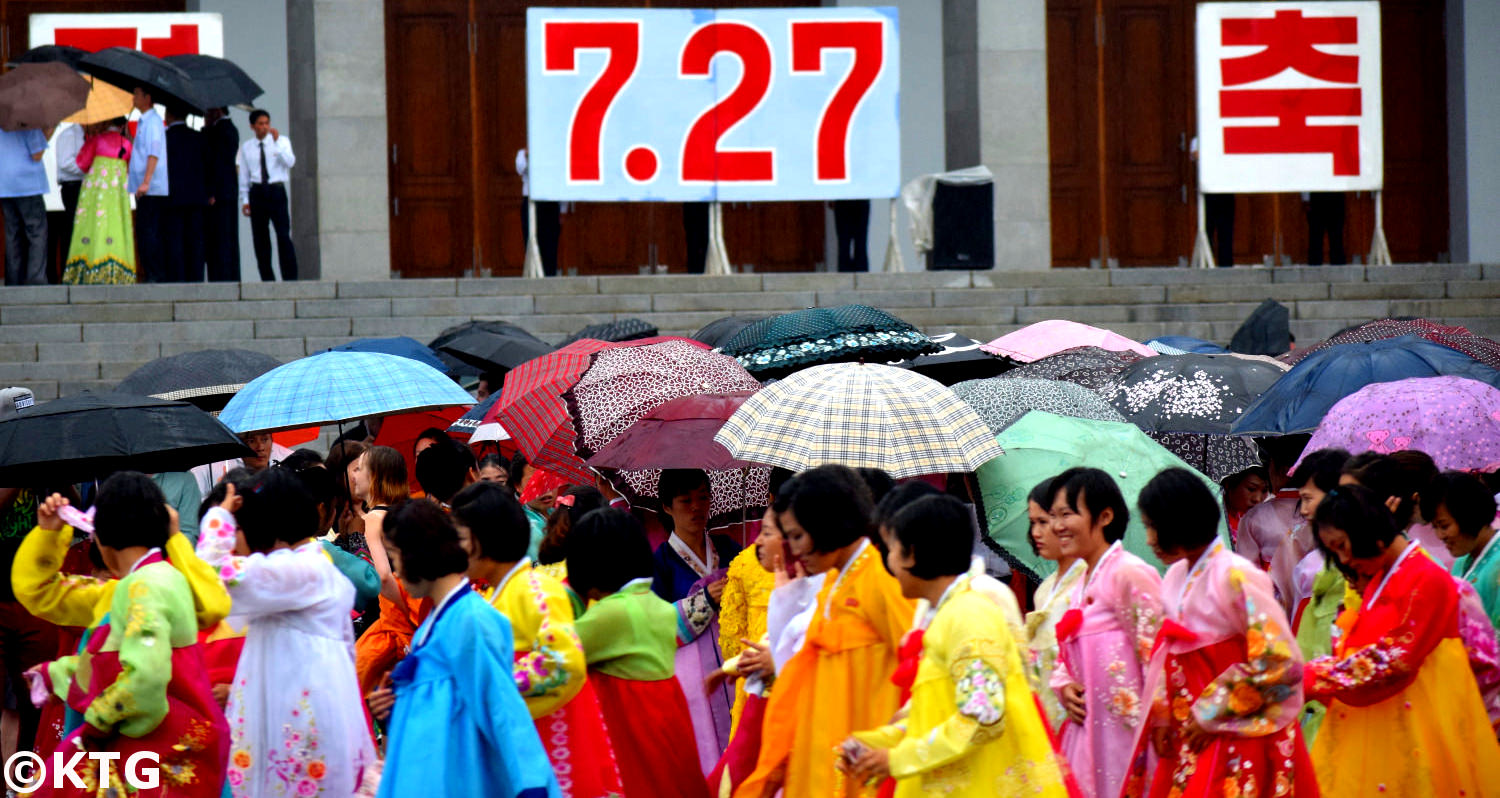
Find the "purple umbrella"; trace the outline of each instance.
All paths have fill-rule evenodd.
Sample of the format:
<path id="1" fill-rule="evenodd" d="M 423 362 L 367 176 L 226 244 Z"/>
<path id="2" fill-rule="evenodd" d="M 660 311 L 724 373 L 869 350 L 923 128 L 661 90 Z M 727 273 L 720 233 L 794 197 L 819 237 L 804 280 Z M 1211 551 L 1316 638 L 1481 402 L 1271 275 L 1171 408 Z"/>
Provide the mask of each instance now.
<path id="1" fill-rule="evenodd" d="M 1321 422 L 1304 451 L 1310 452 L 1331 447 L 1357 453 L 1369 451 L 1385 454 L 1403 450 L 1417 450 L 1429 454 L 1443 470 L 1495 471 L 1500 468 L 1500 389 L 1472 379 L 1448 376 L 1437 376 L 1370 384 L 1337 402 Z"/>

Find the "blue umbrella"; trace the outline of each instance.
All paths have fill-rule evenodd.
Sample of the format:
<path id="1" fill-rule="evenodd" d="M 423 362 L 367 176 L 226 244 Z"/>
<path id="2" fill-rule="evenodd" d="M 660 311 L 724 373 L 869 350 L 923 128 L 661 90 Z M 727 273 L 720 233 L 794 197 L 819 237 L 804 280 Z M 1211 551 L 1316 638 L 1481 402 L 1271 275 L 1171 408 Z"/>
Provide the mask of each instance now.
<path id="1" fill-rule="evenodd" d="M 236 433 L 290 429 L 345 422 L 365 417 L 474 403 L 471 396 L 440 371 L 414 360 L 382 353 L 330 351 L 303 358 L 269 371 L 243 387 L 221 412 L 219 419 Z"/>
<path id="2" fill-rule="evenodd" d="M 501 392 L 497 390 L 482 402 L 476 405 L 446 429 L 448 434 L 456 437 L 460 436 L 466 441 L 479 428 L 486 414 L 499 399 Z"/>
<path id="3" fill-rule="evenodd" d="M 1145 342 L 1146 346 L 1165 354 L 1227 354 L 1229 350 L 1212 342 L 1189 336 L 1169 335 L 1154 338 Z"/>
<path id="4" fill-rule="evenodd" d="M 1234 435 L 1274 436 L 1313 432 L 1335 403 L 1367 385 L 1416 377 L 1451 376 L 1467 377 L 1500 388 L 1500 372 L 1482 364 L 1466 354 L 1412 335 L 1389 339 L 1338 345 L 1311 354 L 1284 375 L 1244 411 L 1231 430 Z"/>
<path id="5" fill-rule="evenodd" d="M 441 360 L 432 349 L 412 338 L 403 336 L 383 338 L 365 338 L 325 350 L 331 352 L 368 352 L 394 355 L 417 361 L 445 373 L 449 370 L 449 366 Z"/>

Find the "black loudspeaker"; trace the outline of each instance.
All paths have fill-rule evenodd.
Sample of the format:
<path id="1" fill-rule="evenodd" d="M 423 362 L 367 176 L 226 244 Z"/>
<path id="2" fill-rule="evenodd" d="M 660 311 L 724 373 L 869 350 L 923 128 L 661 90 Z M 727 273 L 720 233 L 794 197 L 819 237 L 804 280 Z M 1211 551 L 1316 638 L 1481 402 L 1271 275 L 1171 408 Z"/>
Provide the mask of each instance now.
<path id="1" fill-rule="evenodd" d="M 940 181 L 935 184 L 932 202 L 933 236 L 933 248 L 928 254 L 928 268 L 933 270 L 990 269 L 994 267 L 994 248 L 993 183 L 950 185 Z"/>

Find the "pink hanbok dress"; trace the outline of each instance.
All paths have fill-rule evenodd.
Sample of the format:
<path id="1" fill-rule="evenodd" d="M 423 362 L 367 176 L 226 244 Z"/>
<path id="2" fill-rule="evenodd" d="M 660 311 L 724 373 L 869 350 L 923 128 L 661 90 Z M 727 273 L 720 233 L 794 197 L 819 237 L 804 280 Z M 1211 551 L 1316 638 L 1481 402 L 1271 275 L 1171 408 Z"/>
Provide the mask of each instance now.
<path id="1" fill-rule="evenodd" d="M 1070 608 L 1056 627 L 1060 650 L 1058 665 L 1051 678 L 1051 686 L 1058 693 L 1071 682 L 1083 685 L 1087 714 L 1084 723 L 1063 722 L 1059 745 L 1084 795 L 1094 798 L 1116 798 L 1128 776 L 1147 778 L 1151 759 L 1136 760 L 1131 754 L 1143 712 L 1142 700 L 1146 666 L 1162 621 L 1161 578 L 1154 568 L 1115 542 L 1074 590 Z"/>

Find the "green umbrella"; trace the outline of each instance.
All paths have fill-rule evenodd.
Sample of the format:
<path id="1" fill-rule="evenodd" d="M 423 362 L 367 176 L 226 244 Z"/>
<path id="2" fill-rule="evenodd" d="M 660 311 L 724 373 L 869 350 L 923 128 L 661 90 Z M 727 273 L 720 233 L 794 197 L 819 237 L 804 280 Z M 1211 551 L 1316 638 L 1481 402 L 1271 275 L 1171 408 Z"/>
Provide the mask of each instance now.
<path id="1" fill-rule="evenodd" d="M 1116 480 L 1132 513 L 1125 537 L 1125 548 L 1164 572 L 1165 566 L 1150 552 L 1137 506 L 1139 492 L 1156 474 L 1170 467 L 1192 468 L 1131 423 L 1072 418 L 1033 409 L 996 436 L 996 441 L 1006 453 L 987 462 L 976 471 L 986 514 L 990 539 L 1007 553 L 1012 563 L 1018 563 L 1038 578 L 1056 571 L 1055 563 L 1036 556 L 1030 544 L 1026 495 L 1040 482 L 1074 466 L 1102 468 Z M 1221 488 L 1206 477 L 1201 478 L 1219 496 Z M 1229 540 L 1221 515 L 1220 537 Z"/>

